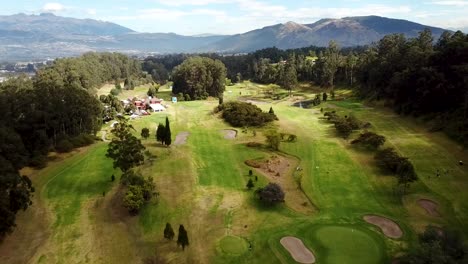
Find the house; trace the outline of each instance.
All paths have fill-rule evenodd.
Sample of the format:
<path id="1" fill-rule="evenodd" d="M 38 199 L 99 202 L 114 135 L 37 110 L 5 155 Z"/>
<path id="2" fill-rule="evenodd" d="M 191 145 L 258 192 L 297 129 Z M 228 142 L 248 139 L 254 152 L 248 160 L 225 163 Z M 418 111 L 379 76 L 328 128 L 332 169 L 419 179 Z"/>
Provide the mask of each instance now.
<path id="1" fill-rule="evenodd" d="M 167 110 L 166 109 L 162 104 L 158 103 L 156 104 L 150 104 L 151 109 L 155 112 L 159 112 Z"/>

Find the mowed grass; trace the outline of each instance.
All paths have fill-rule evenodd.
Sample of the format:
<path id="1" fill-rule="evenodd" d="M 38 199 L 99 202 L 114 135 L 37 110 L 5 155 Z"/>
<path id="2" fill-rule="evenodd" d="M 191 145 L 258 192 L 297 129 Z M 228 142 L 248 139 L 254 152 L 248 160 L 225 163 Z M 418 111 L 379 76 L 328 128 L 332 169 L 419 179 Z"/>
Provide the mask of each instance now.
<path id="1" fill-rule="evenodd" d="M 385 253 L 383 250 L 384 247 L 383 240 L 376 235 L 361 227 L 357 226 L 349 226 L 345 225 L 339 226 L 329 225 L 331 226 L 321 226 L 306 233 L 306 237 L 317 253 L 317 258 L 321 260 L 321 263 L 333 264 L 350 263 L 372 264 L 375 263 L 385 263 L 386 259 Z"/>
<path id="2" fill-rule="evenodd" d="M 47 183 L 45 195 L 54 212 L 56 219 L 53 226 L 57 228 L 75 223 L 80 213 L 82 202 L 86 199 L 100 195 L 109 191 L 111 187 L 111 183 L 110 178 L 114 171 L 112 167 L 112 160 L 104 158 L 107 150 L 107 144 L 100 144 L 91 147 L 85 155 L 77 158 L 65 161 L 62 168 L 56 172 L 51 174 L 49 182 Z"/>
<path id="3" fill-rule="evenodd" d="M 71 260 L 86 263 L 122 263 L 139 262 L 142 258 L 159 254 L 171 263 L 295 263 L 279 241 L 283 236 L 291 235 L 300 238 L 315 255 L 318 263 L 386 263 L 394 255 L 402 252 L 416 241 L 416 234 L 428 224 L 447 225 L 467 231 L 467 194 L 463 191 L 468 183 L 467 172 L 453 163 L 459 160 L 468 160 L 455 144 L 442 135 L 426 133 L 423 127 L 384 109 L 372 108 L 352 99 L 351 91 L 337 92 L 337 96 L 349 98 L 342 101 L 332 101 L 311 109 L 303 109 L 291 106 L 294 101 L 313 97 L 318 88 L 305 86 L 292 97 L 273 101 L 265 97 L 266 86 L 248 82 L 226 88 L 225 101 L 251 98 L 265 111 L 272 107 L 280 120 L 268 128 L 277 127 L 280 132 L 296 134 L 299 140 L 293 143 L 282 142 L 279 151 L 298 158 L 300 169 L 293 174 L 304 193 L 319 211 L 311 215 L 304 215 L 281 204 L 272 207 L 262 206 L 245 186 L 249 178 L 245 160 L 269 157 L 275 153 L 266 150 L 246 147 L 247 142 L 264 142 L 263 129 L 254 128 L 258 133 L 254 136 L 251 129 L 246 133 L 225 123 L 211 111 L 219 103 L 216 99 L 170 104 L 168 110 L 131 121 L 138 138 L 143 127 L 150 128 L 150 139 L 142 141 L 151 155 L 156 157 L 153 162 L 147 161 L 138 170 L 144 175 L 153 177 L 159 196 L 148 203 L 135 218 L 121 212 L 116 215 L 114 198 L 117 184 L 110 183 L 110 175 L 114 173 L 111 160 L 105 158 L 106 143 L 99 143 L 42 171 L 42 177 L 38 178 L 43 189 L 41 197 L 51 212 L 50 228 L 53 234 L 47 245 L 40 248 L 38 257 L 45 263 L 67 263 Z M 348 141 L 338 138 L 332 125 L 321 119 L 321 107 L 335 110 L 343 114 L 353 114 L 362 120 L 372 122 L 373 130 L 388 137 L 386 145 L 395 147 L 414 163 L 421 180 L 411 186 L 408 195 L 402 198 L 394 192 L 395 178 L 384 174 L 376 168 L 372 152 L 354 148 Z M 405 232 L 401 239 L 387 239 L 378 228 L 365 222 L 362 217 L 367 214 L 378 214 L 395 220 Z M 157 123 L 164 123 L 166 117 L 170 119 L 173 143 L 178 132 L 190 132 L 185 145 L 164 147 L 154 139 Z M 164 225 L 169 222 L 176 231 L 180 223 L 188 230 L 190 245 L 184 252 L 174 242 L 163 239 Z M 429 217 L 415 202 L 421 198 L 429 198 L 439 202 L 442 218 Z M 236 129 L 238 133 L 236 139 L 225 139 L 222 129 Z M 436 170 L 448 168 L 451 172 L 440 178 L 430 177 Z M 269 180 L 257 174 L 256 188 L 264 186 Z M 169 97 L 168 86 L 159 91 Z M 139 88 L 138 93 L 146 93 L 147 88 Z M 282 94 L 285 90 L 279 89 L 275 93 Z"/>

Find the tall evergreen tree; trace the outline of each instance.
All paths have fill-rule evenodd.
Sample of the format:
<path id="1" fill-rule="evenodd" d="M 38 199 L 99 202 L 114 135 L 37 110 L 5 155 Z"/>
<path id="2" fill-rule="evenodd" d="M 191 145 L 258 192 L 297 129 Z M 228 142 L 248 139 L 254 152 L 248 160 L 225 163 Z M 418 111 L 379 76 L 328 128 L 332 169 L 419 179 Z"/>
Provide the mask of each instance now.
<path id="1" fill-rule="evenodd" d="M 157 141 L 161 142 L 162 145 L 164 142 L 166 130 L 165 126 L 163 124 L 159 123 L 158 128 L 157 126 L 156 139 Z"/>
<path id="2" fill-rule="evenodd" d="M 165 228 L 164 231 L 164 238 L 171 240 L 174 238 L 175 234 L 172 227 L 170 223 L 167 223 Z"/>
<path id="3" fill-rule="evenodd" d="M 164 143 L 166 146 L 170 146 L 172 142 L 171 135 L 170 125 L 168 117 L 166 117 L 165 136 L 164 134 Z"/>
<path id="4" fill-rule="evenodd" d="M 188 237 L 187 232 L 182 224 L 181 226 L 180 224 L 178 237 L 177 242 L 177 243 L 180 247 L 181 245 L 184 251 L 185 247 L 189 245 L 189 241 Z"/>

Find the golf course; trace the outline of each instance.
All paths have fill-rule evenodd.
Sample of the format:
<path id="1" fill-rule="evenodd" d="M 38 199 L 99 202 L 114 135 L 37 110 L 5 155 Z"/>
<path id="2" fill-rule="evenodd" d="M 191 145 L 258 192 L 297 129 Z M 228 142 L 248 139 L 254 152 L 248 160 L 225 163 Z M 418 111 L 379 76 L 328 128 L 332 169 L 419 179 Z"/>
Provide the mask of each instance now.
<path id="1" fill-rule="evenodd" d="M 168 110 L 129 120 L 138 139 L 143 128 L 149 128 L 150 138 L 141 140 L 147 151 L 144 163 L 136 169 L 141 175 L 153 177 L 156 194 L 136 216 L 130 215 L 121 202 L 124 191 L 119 182 L 121 171 L 113 168 L 112 159 L 105 157 L 109 142 L 112 138 L 110 123 L 104 125 L 98 136 L 102 141 L 62 154 L 50 153 L 48 166 L 43 169 L 24 168 L 21 172 L 32 180 L 35 188 L 32 207 L 17 214 L 17 228 L 0 246 L 1 263 L 300 263 L 338 264 L 347 263 L 390 263 L 416 244 L 420 233 L 428 226 L 455 228 L 464 235 L 468 235 L 468 169 L 458 161 L 468 161 L 468 152 L 441 132 L 430 133 L 424 123 L 414 118 L 401 116 L 379 104 L 361 101 L 347 88 L 336 89 L 336 97 L 307 108 L 301 104 L 324 92 L 311 85 L 298 85 L 289 96 L 287 91 L 278 87 L 272 92 L 280 96 L 274 100 L 265 93 L 269 86 L 246 81 L 225 87 L 224 102 L 235 101 L 249 102 L 268 112 L 271 107 L 279 119 L 262 127 L 232 127 L 213 111 L 219 105 L 218 98 L 170 103 L 170 84 L 160 87 L 157 96 L 166 100 Z M 377 167 L 373 152 L 349 143 L 364 130 L 354 131 L 348 139 L 340 138 L 332 124 L 323 117 L 328 110 L 370 123 L 368 130 L 386 137 L 385 147 L 392 147 L 413 163 L 418 179 L 403 194 L 398 191 L 397 180 Z M 270 181 L 279 184 L 285 192 L 284 202 L 268 206 L 256 199 L 255 189 L 266 186 Z M 176 227 L 184 224 L 190 243 L 183 251 L 174 240 L 164 239 L 163 232 L 167 222 Z M 294 134 L 298 139 L 281 141 L 277 152 L 265 146 L 266 131 L 273 129 L 285 134 Z M 165 122 L 167 116 L 171 123 L 172 146 L 164 146 L 155 139 L 157 124 Z M 119 95 L 119 99 L 144 95 L 149 87 L 142 86 Z M 245 187 L 250 178 L 254 184 L 252 190 Z"/>

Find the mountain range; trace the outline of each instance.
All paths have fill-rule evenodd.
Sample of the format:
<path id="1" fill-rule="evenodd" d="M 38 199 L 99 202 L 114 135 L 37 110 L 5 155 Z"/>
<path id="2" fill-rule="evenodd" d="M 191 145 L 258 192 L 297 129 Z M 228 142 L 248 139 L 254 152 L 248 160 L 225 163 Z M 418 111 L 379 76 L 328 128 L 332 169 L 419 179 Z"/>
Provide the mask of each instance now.
<path id="1" fill-rule="evenodd" d="M 132 54 L 165 53 L 188 53 L 207 52 L 242 53 L 275 46 L 282 49 L 299 48 L 313 45 L 318 46 L 327 46 L 330 40 L 335 40 L 343 47 L 366 45 L 379 40 L 385 35 L 395 33 L 401 33 L 408 37 L 414 37 L 425 28 L 430 28 L 436 40 L 445 29 L 423 25 L 409 21 L 375 16 L 347 17 L 339 19 L 323 19 L 311 24 L 302 24 L 290 22 L 270 26 L 240 34 L 232 35 L 219 35 L 205 34 L 194 36 L 185 36 L 172 33 L 140 33 L 114 23 L 88 19 L 78 19 L 58 16 L 48 13 L 37 15 L 18 14 L 7 16 L 0 16 L 0 61 L 14 61 L 74 56 L 90 51 L 117 51 Z"/>

